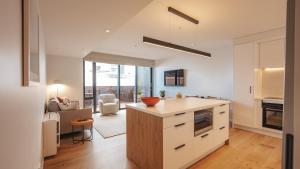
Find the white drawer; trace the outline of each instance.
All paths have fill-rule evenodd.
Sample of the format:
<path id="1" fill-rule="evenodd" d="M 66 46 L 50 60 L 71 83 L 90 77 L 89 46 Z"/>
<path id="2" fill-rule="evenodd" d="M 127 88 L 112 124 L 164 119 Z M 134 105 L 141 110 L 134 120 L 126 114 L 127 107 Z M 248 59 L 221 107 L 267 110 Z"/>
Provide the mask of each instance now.
<path id="1" fill-rule="evenodd" d="M 222 104 L 218 106 L 215 106 L 214 108 L 215 113 L 216 112 L 229 111 L 229 104 Z"/>
<path id="2" fill-rule="evenodd" d="M 188 143 L 178 145 L 178 146 L 168 150 L 165 152 L 164 153 L 164 157 L 163 168 L 166 169 L 179 169 L 186 165 L 192 158 L 192 146 L 191 142 L 186 142 Z"/>
<path id="3" fill-rule="evenodd" d="M 215 139 L 216 139 L 215 135 L 214 130 L 210 130 L 210 131 L 203 134 L 199 135 L 195 137 L 194 136 L 193 143 L 193 152 L 194 159 L 198 158 L 206 153 L 213 148 L 214 148 L 215 144 Z"/>
<path id="4" fill-rule="evenodd" d="M 179 123 L 174 126 L 164 129 L 163 133 L 164 137 L 164 146 L 165 146 L 167 150 L 173 149 L 179 145 L 184 144 L 189 141 L 193 139 L 194 131 L 193 123 L 191 122 L 182 122 L 184 123 Z"/>
<path id="5" fill-rule="evenodd" d="M 229 125 L 225 125 L 221 126 L 215 129 L 216 138 L 217 144 L 219 144 L 223 143 L 227 140 L 229 139 Z"/>
<path id="6" fill-rule="evenodd" d="M 186 122 L 191 121 L 195 120 L 194 119 L 194 113 L 192 112 L 181 112 L 183 113 L 178 113 L 172 116 L 163 118 L 163 128 L 173 127 L 175 125 Z"/>
<path id="7" fill-rule="evenodd" d="M 223 106 L 218 106 L 214 108 L 214 118 L 213 116 L 214 123 L 213 121 L 214 125 L 214 128 L 216 128 L 220 127 L 224 125 L 227 125 L 229 122 L 229 106 L 228 104 Z"/>
<path id="8" fill-rule="evenodd" d="M 214 119 L 213 124 L 214 122 L 214 127 L 221 127 L 223 125 L 227 125 L 229 122 L 229 112 L 220 112 L 222 113 L 217 113 L 214 115 Z"/>

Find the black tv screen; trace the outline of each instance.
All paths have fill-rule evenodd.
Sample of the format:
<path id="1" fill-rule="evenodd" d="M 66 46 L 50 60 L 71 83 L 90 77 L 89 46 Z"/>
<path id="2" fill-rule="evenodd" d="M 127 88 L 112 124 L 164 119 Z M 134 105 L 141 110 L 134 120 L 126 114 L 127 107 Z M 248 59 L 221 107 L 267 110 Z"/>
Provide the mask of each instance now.
<path id="1" fill-rule="evenodd" d="M 173 70 L 165 71 L 164 74 L 164 85 L 167 86 L 184 86 L 184 71 L 183 69 L 179 69 L 177 70 Z"/>

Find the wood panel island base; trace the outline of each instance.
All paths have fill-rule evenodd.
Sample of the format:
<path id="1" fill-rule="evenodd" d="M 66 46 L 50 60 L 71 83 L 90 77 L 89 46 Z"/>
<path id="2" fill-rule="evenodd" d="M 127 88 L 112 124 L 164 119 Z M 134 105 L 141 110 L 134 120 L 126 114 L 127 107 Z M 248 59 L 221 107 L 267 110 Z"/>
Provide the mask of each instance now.
<path id="1" fill-rule="evenodd" d="M 229 143 L 229 101 L 208 99 L 190 98 L 176 99 L 162 100 L 154 107 L 147 107 L 142 103 L 136 103 L 127 105 L 126 109 L 127 141 L 127 158 L 134 163 L 141 169 L 172 169 L 187 168 L 196 162 L 222 146 Z"/>

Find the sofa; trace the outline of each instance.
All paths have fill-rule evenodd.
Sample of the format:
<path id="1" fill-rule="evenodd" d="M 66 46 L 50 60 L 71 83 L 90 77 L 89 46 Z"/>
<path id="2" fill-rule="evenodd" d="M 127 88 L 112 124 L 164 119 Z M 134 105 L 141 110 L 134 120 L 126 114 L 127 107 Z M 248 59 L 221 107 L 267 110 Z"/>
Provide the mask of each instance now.
<path id="1" fill-rule="evenodd" d="M 99 110 L 102 115 L 116 114 L 119 110 L 119 99 L 116 99 L 115 95 L 113 94 L 101 94 L 100 93 L 98 102 L 99 106 Z"/>
<path id="2" fill-rule="evenodd" d="M 71 103 L 69 103 L 73 106 L 67 110 L 64 108 L 63 108 L 64 103 L 63 105 L 62 99 L 55 98 L 51 98 L 48 102 L 47 108 L 48 112 L 58 112 L 60 115 L 60 133 L 63 134 L 67 134 L 72 132 L 72 126 L 70 122 L 74 119 L 85 119 L 92 118 L 92 109 L 90 108 L 79 108 L 79 101 L 71 101 Z M 78 128 L 74 128 L 74 131 L 82 131 Z"/>

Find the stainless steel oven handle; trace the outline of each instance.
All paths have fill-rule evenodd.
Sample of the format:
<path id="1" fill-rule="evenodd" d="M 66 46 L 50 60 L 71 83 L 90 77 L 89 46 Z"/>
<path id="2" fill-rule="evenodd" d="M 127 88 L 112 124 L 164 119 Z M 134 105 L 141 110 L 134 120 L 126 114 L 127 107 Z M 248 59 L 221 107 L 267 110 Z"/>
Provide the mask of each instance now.
<path id="1" fill-rule="evenodd" d="M 275 109 L 269 108 L 265 108 L 266 110 L 275 111 L 284 111 L 281 109 Z"/>

